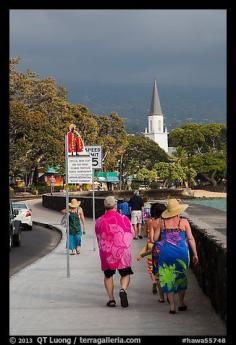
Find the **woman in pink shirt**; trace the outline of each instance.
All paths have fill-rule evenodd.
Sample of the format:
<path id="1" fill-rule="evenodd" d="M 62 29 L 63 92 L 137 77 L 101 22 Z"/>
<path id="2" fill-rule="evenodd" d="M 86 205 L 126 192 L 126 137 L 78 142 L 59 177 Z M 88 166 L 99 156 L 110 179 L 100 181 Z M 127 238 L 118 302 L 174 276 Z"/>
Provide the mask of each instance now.
<path id="1" fill-rule="evenodd" d="M 109 299 L 106 306 L 115 307 L 116 305 L 114 294 L 113 274 L 118 270 L 121 277 L 120 281 L 121 287 L 119 294 L 122 307 L 128 307 L 127 290 L 130 280 L 130 274 L 134 274 L 131 268 L 132 257 L 131 259 L 131 245 L 134 234 L 134 231 L 131 223 L 128 217 L 120 214 L 117 210 L 117 201 L 113 196 L 109 196 L 104 199 L 104 204 L 106 211 L 104 215 L 97 219 L 95 227 L 95 230 L 97 238 L 101 263 L 101 268 L 104 273 L 104 283 Z"/>

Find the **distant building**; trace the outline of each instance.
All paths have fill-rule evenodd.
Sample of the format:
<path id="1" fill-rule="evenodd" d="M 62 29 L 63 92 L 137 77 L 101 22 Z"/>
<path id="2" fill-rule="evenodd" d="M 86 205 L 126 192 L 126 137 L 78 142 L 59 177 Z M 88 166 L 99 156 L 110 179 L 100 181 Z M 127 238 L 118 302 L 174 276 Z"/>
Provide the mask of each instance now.
<path id="1" fill-rule="evenodd" d="M 158 93 L 156 79 L 154 82 L 153 89 L 151 105 L 150 112 L 148 116 L 148 126 L 145 130 L 144 136 L 149 138 L 156 142 L 167 154 L 168 152 L 168 134 L 166 126 L 164 129 L 164 117 L 161 109 L 159 97 Z"/>

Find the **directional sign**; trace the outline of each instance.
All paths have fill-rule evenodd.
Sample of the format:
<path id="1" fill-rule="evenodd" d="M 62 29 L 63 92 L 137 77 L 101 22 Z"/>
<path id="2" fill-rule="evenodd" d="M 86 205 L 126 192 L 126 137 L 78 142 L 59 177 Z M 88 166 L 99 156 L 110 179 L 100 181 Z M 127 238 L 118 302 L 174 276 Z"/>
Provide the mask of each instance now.
<path id="1" fill-rule="evenodd" d="M 86 156 L 82 155 L 80 156 L 69 156 L 68 159 L 68 184 L 87 184 L 92 183 L 92 160 L 90 156 Z"/>
<path id="2" fill-rule="evenodd" d="M 85 151 L 90 154 L 90 155 L 92 159 L 92 165 L 93 169 L 101 169 L 102 167 L 102 150 L 101 146 L 85 146 Z"/>

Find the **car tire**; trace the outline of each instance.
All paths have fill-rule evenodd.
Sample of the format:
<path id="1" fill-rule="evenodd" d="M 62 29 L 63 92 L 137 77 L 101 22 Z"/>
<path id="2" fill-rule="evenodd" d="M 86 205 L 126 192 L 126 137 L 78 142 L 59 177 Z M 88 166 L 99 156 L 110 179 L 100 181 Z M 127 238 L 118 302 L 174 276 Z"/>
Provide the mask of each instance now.
<path id="1" fill-rule="evenodd" d="M 13 235 L 13 246 L 19 247 L 21 244 L 22 231 L 23 227 L 21 222 L 19 220 L 15 220 L 14 225 L 16 234 L 15 232 Z"/>
<path id="2" fill-rule="evenodd" d="M 27 225 L 27 227 L 28 231 L 32 231 L 33 227 L 32 229 L 32 225 Z"/>
<path id="3" fill-rule="evenodd" d="M 10 234 L 9 239 L 9 250 L 11 251 L 13 244 L 12 234 L 11 236 Z"/>
<path id="4" fill-rule="evenodd" d="M 26 224 L 22 224 L 22 231 L 27 231 L 28 229 L 28 225 Z"/>
<path id="5" fill-rule="evenodd" d="M 13 236 L 13 245 L 17 247 L 21 246 L 21 232 L 18 233 L 14 235 Z"/>

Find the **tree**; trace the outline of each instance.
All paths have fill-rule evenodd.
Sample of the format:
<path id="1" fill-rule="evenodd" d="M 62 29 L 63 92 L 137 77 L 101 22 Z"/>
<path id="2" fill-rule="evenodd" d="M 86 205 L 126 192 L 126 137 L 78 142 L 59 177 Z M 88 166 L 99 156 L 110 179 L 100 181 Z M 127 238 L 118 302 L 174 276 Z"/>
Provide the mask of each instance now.
<path id="1" fill-rule="evenodd" d="M 183 184 L 186 180 L 187 178 L 185 170 L 183 169 L 179 163 L 171 163 L 161 162 L 154 165 L 154 169 L 156 170 L 158 178 L 164 181 L 164 187 L 173 183 L 176 184 L 177 182 L 181 184 Z"/>
<path id="2" fill-rule="evenodd" d="M 130 175 L 137 174 L 141 167 L 145 168 L 151 171 L 155 163 L 160 162 L 168 162 L 169 158 L 163 149 L 161 149 L 159 145 L 150 139 L 143 136 L 138 136 L 128 135 L 128 144 L 124 153 L 123 157 L 123 161 L 124 169 L 126 176 Z"/>
<path id="3" fill-rule="evenodd" d="M 175 155 L 176 159 L 176 163 L 180 165 L 182 168 L 186 176 L 186 181 L 184 181 L 186 186 L 186 187 L 190 187 L 195 184 L 195 178 L 197 175 L 197 173 L 195 169 L 193 168 L 191 162 L 190 164 L 190 159 L 188 156 L 186 149 L 180 146 L 178 146 L 174 155 Z"/>
<path id="4" fill-rule="evenodd" d="M 64 147 L 63 144 L 58 136 L 57 128 L 51 128 L 46 115 L 37 111 L 29 111 L 25 105 L 18 102 L 10 101 L 10 116 L 9 131 L 10 141 L 9 139 L 10 147 L 10 173 L 14 176 L 22 172 L 29 177 L 30 182 L 33 183 L 33 176 L 37 171 L 38 166 L 53 165 L 57 165 L 61 163 L 61 160 L 64 154 L 63 151 Z"/>
<path id="5" fill-rule="evenodd" d="M 125 149 L 127 145 L 127 134 L 124 125 L 124 120 L 116 113 L 114 112 L 107 116 L 102 116 L 94 115 L 98 125 L 97 144 L 100 144 L 102 146 L 103 154 L 103 163 L 105 171 L 114 170 L 118 168 L 117 164 L 123 155 Z"/>
<path id="6" fill-rule="evenodd" d="M 179 146 L 185 148 L 189 156 L 190 156 L 196 153 L 201 153 L 203 146 L 205 143 L 205 139 L 204 135 L 202 131 L 201 125 L 192 123 L 194 124 L 188 124 L 174 130 L 170 132 L 169 137 L 169 142 L 170 146 L 178 147 Z"/>
<path id="7" fill-rule="evenodd" d="M 56 81 L 50 77 L 41 79 L 38 74 L 28 69 L 25 73 L 17 71 L 17 66 L 20 62 L 20 58 L 14 58 L 10 60 L 10 128 L 9 132 L 10 138 L 10 166 L 11 174 L 18 174 L 21 172 L 30 177 L 30 181 L 37 183 L 38 167 L 57 166 L 60 170 L 64 170 L 64 161 L 65 157 L 64 146 L 64 138 L 69 129 L 69 124 L 74 123 L 76 124 L 86 144 L 94 144 L 97 140 L 99 127 L 95 118 L 85 106 L 79 104 L 75 105 L 69 103 L 67 99 L 67 91 L 63 86 L 57 85 Z"/>
<path id="8" fill-rule="evenodd" d="M 187 152 L 189 157 L 195 154 L 209 152 L 215 152 L 224 150 L 226 145 L 226 126 L 223 124 L 219 124 L 215 123 L 203 125 L 201 124 L 195 124 L 191 123 L 185 125 L 180 128 L 177 128 L 170 132 L 169 136 L 169 140 L 170 146 L 179 147 L 184 148 Z"/>
<path id="9" fill-rule="evenodd" d="M 226 127 L 224 124 L 220 124 L 214 123 L 216 124 L 207 124 L 202 126 L 202 130 L 205 138 L 204 152 L 215 152 L 222 151 L 225 149 L 226 145 Z"/>
<path id="10" fill-rule="evenodd" d="M 192 165 L 196 172 L 201 175 L 205 178 L 214 186 L 216 186 L 218 181 L 224 177 L 225 177 L 226 173 L 226 161 L 225 157 L 223 153 L 207 153 L 203 154 L 195 155 L 191 160 Z"/>
<path id="11" fill-rule="evenodd" d="M 174 130 L 170 134 L 169 138 L 170 144 L 177 147 L 176 157 L 177 161 L 184 167 L 187 174 L 189 184 L 193 183 L 196 173 L 201 176 L 205 177 L 214 187 L 225 174 L 226 168 L 226 125 L 214 123 L 205 125 L 197 124 L 188 124 Z"/>
<path id="12" fill-rule="evenodd" d="M 139 170 L 136 176 L 136 178 L 137 180 L 147 182 L 149 184 L 154 181 L 155 181 L 155 180 L 157 176 L 157 174 L 155 170 L 148 170 L 147 168 L 143 168 Z"/>

